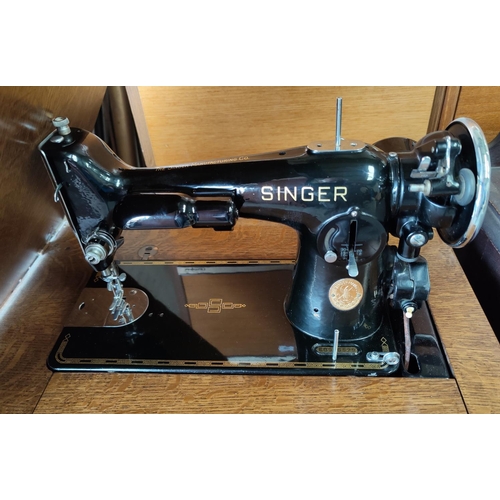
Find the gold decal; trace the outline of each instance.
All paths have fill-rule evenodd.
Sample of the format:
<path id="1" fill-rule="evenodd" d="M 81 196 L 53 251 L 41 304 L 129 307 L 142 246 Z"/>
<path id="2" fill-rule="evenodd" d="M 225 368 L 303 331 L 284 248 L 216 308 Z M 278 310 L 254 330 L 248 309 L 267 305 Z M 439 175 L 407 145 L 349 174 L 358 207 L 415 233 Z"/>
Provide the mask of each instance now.
<path id="1" fill-rule="evenodd" d="M 301 200 L 305 202 L 312 201 L 314 200 L 314 191 L 312 187 L 306 187 L 308 186 L 301 188 Z M 310 191 L 306 198 L 306 196 L 305 192 L 307 191 L 305 190 Z"/>
<path id="2" fill-rule="evenodd" d="M 336 186 L 326 185 L 315 187 L 310 186 L 294 187 L 265 185 L 261 187 L 260 192 L 262 201 L 282 201 L 289 202 L 293 201 L 298 202 L 314 202 L 315 200 L 322 203 L 329 202 L 336 202 L 340 199 L 347 203 L 347 197 L 348 190 L 346 186 Z"/>
<path id="3" fill-rule="evenodd" d="M 345 195 L 347 195 L 347 187 L 341 186 L 335 186 L 334 191 L 334 201 L 336 201 L 338 196 L 339 197 L 343 199 L 343 200 L 347 202 Z"/>
<path id="4" fill-rule="evenodd" d="M 381 340 L 381 348 L 382 352 L 389 352 L 389 347 L 387 341 L 388 340 L 384 337 L 383 337 L 379 340 Z"/>
<path id="5" fill-rule="evenodd" d="M 293 188 L 293 192 L 287 187 L 285 187 L 285 197 L 289 196 L 289 197 L 295 201 L 297 201 L 297 187 L 295 187 Z"/>
<path id="6" fill-rule="evenodd" d="M 353 309 L 360 303 L 363 296 L 363 287 L 358 281 L 351 278 L 345 278 L 337 281 L 331 286 L 328 294 L 331 305 L 341 311 L 348 311 Z"/>
<path id="7" fill-rule="evenodd" d="M 211 314 L 220 314 L 222 310 L 227 310 L 238 309 L 246 307 L 246 304 L 235 304 L 231 302 L 223 302 L 223 299 L 217 298 L 212 298 L 207 302 L 202 302 L 191 304 L 185 304 L 186 308 L 198 310 L 205 310 Z"/>
<path id="8" fill-rule="evenodd" d="M 272 201 L 273 199 L 273 188 L 270 186 L 263 186 L 261 190 L 262 197 L 262 201 Z"/>
<path id="9" fill-rule="evenodd" d="M 329 197 L 328 199 L 327 193 L 329 189 L 329 187 L 327 186 L 322 186 L 318 188 L 318 200 L 321 202 L 329 202 L 331 201 Z"/>
<path id="10" fill-rule="evenodd" d="M 195 162 L 189 165 L 192 166 L 215 165 L 219 164 L 232 163 L 239 161 L 245 161 L 249 160 L 249 156 L 238 156 L 240 157 L 236 157 L 205 161 Z"/>

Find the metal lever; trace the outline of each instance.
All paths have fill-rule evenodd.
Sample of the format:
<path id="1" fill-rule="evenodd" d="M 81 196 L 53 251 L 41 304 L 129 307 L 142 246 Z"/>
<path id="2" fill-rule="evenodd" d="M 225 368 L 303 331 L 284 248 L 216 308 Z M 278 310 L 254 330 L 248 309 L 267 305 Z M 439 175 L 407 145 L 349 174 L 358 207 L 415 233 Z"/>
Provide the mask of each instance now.
<path id="1" fill-rule="evenodd" d="M 359 272 L 354 253 L 354 249 L 350 248 L 352 249 L 349 249 L 349 253 L 347 269 L 349 276 L 353 278 L 358 276 Z"/>
<path id="2" fill-rule="evenodd" d="M 399 364 L 400 360 L 400 355 L 396 352 L 383 352 L 371 351 L 366 354 L 367 361 L 377 363 L 385 363 L 392 366 Z"/>
<path id="3" fill-rule="evenodd" d="M 356 248 L 357 231 L 358 225 L 357 220 L 354 218 L 350 224 L 348 244 L 348 263 L 346 267 L 348 271 L 349 276 L 353 278 L 358 276 L 359 272 L 356 260 L 355 250 Z M 350 213 L 352 217 L 357 217 L 359 211 L 355 210 Z"/>

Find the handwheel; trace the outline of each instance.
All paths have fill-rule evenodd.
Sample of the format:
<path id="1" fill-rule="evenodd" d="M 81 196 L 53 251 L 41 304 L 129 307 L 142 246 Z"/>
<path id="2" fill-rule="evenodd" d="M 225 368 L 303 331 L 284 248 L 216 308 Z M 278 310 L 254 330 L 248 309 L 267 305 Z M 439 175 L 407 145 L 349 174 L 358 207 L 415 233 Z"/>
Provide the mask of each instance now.
<path id="1" fill-rule="evenodd" d="M 451 202 L 457 209 L 457 213 L 451 226 L 446 228 L 439 228 L 437 231 L 444 242 L 455 249 L 463 247 L 473 240 L 481 228 L 488 205 L 491 177 L 491 165 L 488 145 L 481 129 L 475 121 L 467 118 L 459 118 L 449 124 L 446 130 L 460 140 L 462 148 L 455 162 L 455 168 L 454 177 L 459 180 L 461 187 L 461 192 L 451 197 Z"/>

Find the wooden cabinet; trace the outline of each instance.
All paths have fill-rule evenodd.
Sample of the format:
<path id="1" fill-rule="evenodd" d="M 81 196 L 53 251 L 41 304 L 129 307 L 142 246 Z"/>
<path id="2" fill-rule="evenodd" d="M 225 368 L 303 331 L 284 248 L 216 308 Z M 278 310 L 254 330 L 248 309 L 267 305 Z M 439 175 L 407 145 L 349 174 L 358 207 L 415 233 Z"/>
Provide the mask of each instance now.
<path id="1" fill-rule="evenodd" d="M 57 116 L 67 116 L 73 126 L 89 129 L 93 128 L 106 87 L 0 87 L 0 272 L 0 305 L 4 302 L 61 225 L 63 214 L 59 204 L 54 203 L 53 196 L 54 190 L 37 149 L 38 144 L 54 129 L 50 121 Z"/>
<path id="2" fill-rule="evenodd" d="M 35 146 L 51 130 L 50 117 L 67 114 L 74 126 L 92 129 L 105 88 L 28 89 L 0 89 L 0 109 L 11 109 L 0 122 L 13 131 L 0 138 L 2 209 L 0 221 L 9 241 L 0 240 L 1 252 L 14 262 L 14 255 L 34 255 L 43 249 L 44 263 L 34 268 L 29 282 L 17 289 L 16 300 L 0 311 L 0 412 L 121 412 L 290 413 L 294 412 L 339 413 L 432 413 L 499 412 L 500 347 L 451 249 L 437 239 L 425 247 L 424 256 L 429 261 L 432 289 L 429 304 L 455 374 L 453 379 L 400 379 L 197 375 L 113 373 L 81 374 L 51 373 L 44 362 L 91 271 L 67 225 L 52 240 L 49 236 L 61 226 L 61 212 L 52 201 L 53 191 Z M 404 136 L 419 140 L 427 131 L 432 110 L 436 111 L 435 87 L 343 87 L 157 88 L 139 88 L 157 166 L 242 154 L 249 154 L 302 145 L 319 138 L 334 138 L 336 96 L 344 97 L 343 136 L 370 142 L 392 136 Z M 197 235 L 176 233 L 162 249 L 196 251 L 206 245 L 229 256 L 242 251 L 293 256 L 295 242 L 289 234 L 273 235 L 272 245 L 268 245 L 267 231 L 254 221 L 241 221 L 233 233 Z M 3 275 L 17 281 L 25 268 L 17 265 L 18 273 L 12 273 L 5 262 L 0 262 Z"/>
<path id="3" fill-rule="evenodd" d="M 64 298 L 73 290 L 83 286 L 86 275 L 74 269 L 84 258 L 79 256 L 72 264 L 69 248 L 77 242 L 72 234 L 68 233 L 68 244 L 62 247 L 59 239 L 54 237 L 62 226 L 63 213 L 59 204 L 54 203 L 54 189 L 37 148 L 39 143 L 53 130 L 51 119 L 57 116 L 67 116 L 73 126 L 91 130 L 95 123 L 106 87 L 0 87 L 0 412 L 32 412 L 51 375 L 45 366 L 46 349 L 59 325 L 65 313 Z M 56 269 L 49 265 L 54 261 L 63 266 Z"/>

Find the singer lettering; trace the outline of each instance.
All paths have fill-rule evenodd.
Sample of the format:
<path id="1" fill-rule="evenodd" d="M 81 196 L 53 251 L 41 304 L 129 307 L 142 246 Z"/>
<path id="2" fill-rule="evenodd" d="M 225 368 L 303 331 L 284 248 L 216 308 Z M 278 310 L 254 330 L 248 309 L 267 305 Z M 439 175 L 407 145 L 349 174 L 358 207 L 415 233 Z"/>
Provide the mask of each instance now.
<path id="1" fill-rule="evenodd" d="M 315 187 L 307 186 L 299 187 L 295 186 L 291 188 L 287 187 L 261 186 L 261 197 L 262 201 L 304 202 L 312 202 L 316 200 L 318 202 L 336 202 L 340 199 L 347 202 L 347 187 L 343 186 L 321 186 Z"/>

